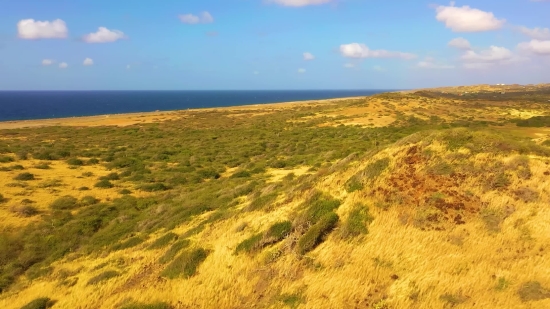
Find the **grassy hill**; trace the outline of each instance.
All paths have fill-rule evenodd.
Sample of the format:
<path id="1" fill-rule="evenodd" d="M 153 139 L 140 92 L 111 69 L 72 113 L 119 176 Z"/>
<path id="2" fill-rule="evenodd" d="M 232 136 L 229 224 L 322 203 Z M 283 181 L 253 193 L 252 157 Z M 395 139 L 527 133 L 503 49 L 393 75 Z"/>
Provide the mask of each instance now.
<path id="1" fill-rule="evenodd" d="M 164 121 L 118 126 L 59 126 L 0 130 L 0 308 L 459 308 L 550 308 L 550 218 L 550 130 L 546 123 L 550 110 L 548 87 L 514 88 L 507 95 L 499 88 L 490 93 L 463 95 L 437 90 L 381 94 L 366 98 L 287 105 L 277 105 L 173 112 Z"/>

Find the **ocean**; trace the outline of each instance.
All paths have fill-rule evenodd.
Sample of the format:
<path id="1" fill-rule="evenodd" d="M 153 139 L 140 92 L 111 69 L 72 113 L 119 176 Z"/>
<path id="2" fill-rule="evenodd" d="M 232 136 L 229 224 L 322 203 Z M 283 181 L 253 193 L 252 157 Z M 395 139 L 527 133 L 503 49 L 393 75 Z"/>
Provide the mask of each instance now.
<path id="1" fill-rule="evenodd" d="M 279 90 L 277 91 L 6 91 L 0 92 L 0 121 L 40 119 L 127 113 L 140 112 L 180 110 L 186 109 L 220 107 L 311 100 L 316 100 L 346 97 L 366 96 L 391 90 Z"/>

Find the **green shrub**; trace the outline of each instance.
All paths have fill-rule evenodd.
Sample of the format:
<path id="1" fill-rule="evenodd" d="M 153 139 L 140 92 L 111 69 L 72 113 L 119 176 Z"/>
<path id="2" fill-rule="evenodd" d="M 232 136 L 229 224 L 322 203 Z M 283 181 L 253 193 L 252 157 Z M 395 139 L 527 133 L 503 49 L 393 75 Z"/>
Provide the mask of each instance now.
<path id="1" fill-rule="evenodd" d="M 14 159 L 12 157 L 6 156 L 0 156 L 0 163 L 7 163 L 14 162 Z"/>
<path id="2" fill-rule="evenodd" d="M 24 170 L 25 168 L 21 165 L 14 165 L 10 168 L 13 170 Z"/>
<path id="3" fill-rule="evenodd" d="M 172 279 L 182 276 L 185 278 L 189 278 L 196 274 L 198 268 L 207 257 L 209 253 L 208 251 L 202 248 L 198 248 L 185 251 L 179 255 L 176 259 L 169 264 L 161 274 L 163 276 Z"/>
<path id="4" fill-rule="evenodd" d="M 100 200 L 92 196 L 86 196 L 81 199 L 80 204 L 84 205 L 85 206 L 89 206 L 97 204 Z"/>
<path id="5" fill-rule="evenodd" d="M 381 175 L 387 168 L 388 167 L 390 162 L 389 158 L 383 158 L 385 159 L 380 159 L 368 165 L 365 169 L 363 173 L 366 178 L 370 179 L 374 179 Z"/>
<path id="6" fill-rule="evenodd" d="M 75 197 L 67 195 L 59 198 L 55 200 L 50 204 L 50 208 L 54 209 L 55 210 L 69 210 L 73 209 L 77 207 L 78 200 Z"/>
<path id="7" fill-rule="evenodd" d="M 99 163 L 99 160 L 95 158 L 93 158 L 89 159 L 86 163 L 88 165 L 95 165 Z"/>
<path id="8" fill-rule="evenodd" d="M 83 187 L 79 187 L 78 190 L 81 191 L 89 191 L 90 189 L 90 188 L 85 186 Z"/>
<path id="9" fill-rule="evenodd" d="M 275 201 L 278 196 L 278 192 L 274 192 L 263 196 L 261 196 L 252 201 L 248 207 L 247 206 L 247 210 L 252 211 L 259 210 L 265 207 Z"/>
<path id="10" fill-rule="evenodd" d="M 190 245 L 190 241 L 186 239 L 181 239 L 177 241 L 165 252 L 165 253 L 159 260 L 160 263 L 165 264 L 173 260 L 176 255 L 183 249 L 189 246 Z"/>
<path id="11" fill-rule="evenodd" d="M 338 215 L 333 212 L 331 212 L 321 217 L 319 221 L 310 228 L 299 240 L 297 245 L 297 249 L 300 254 L 304 254 L 312 250 L 323 241 L 324 237 L 334 228 L 339 219 Z"/>
<path id="12" fill-rule="evenodd" d="M 0 192 L 0 203 L 3 203 L 7 201 L 7 200 Z"/>
<path id="13" fill-rule="evenodd" d="M 330 213 L 331 213 L 340 206 L 341 202 L 339 200 L 335 199 L 328 195 L 323 194 L 320 192 L 318 192 L 307 202 L 308 206 L 305 213 L 304 219 L 312 224 L 317 223 L 321 218 Z"/>
<path id="14" fill-rule="evenodd" d="M 342 228 L 342 236 L 345 238 L 349 238 L 357 236 L 368 233 L 368 226 L 374 219 L 369 212 L 369 208 L 365 205 L 359 204 L 354 207 L 348 216 Z"/>
<path id="15" fill-rule="evenodd" d="M 104 281 L 120 276 L 120 273 L 116 271 L 110 270 L 111 271 L 106 271 L 96 276 L 91 278 L 88 282 L 87 285 L 95 285 Z"/>
<path id="16" fill-rule="evenodd" d="M 105 176 L 100 177 L 99 179 L 102 180 L 118 180 L 120 179 L 120 175 L 118 173 L 114 172 L 111 173 Z"/>
<path id="17" fill-rule="evenodd" d="M 43 170 L 50 169 L 51 169 L 51 167 L 49 163 L 40 163 L 34 166 L 34 168 L 40 169 L 45 169 Z"/>
<path id="18" fill-rule="evenodd" d="M 84 162 L 81 160 L 77 158 L 70 158 L 66 161 L 67 163 L 68 164 L 72 166 L 80 166 L 84 165 Z"/>
<path id="19" fill-rule="evenodd" d="M 172 306 L 167 303 L 163 302 L 158 302 L 156 303 L 135 303 L 123 306 L 119 309 L 169 309 L 173 308 Z"/>
<path id="20" fill-rule="evenodd" d="M 154 183 L 152 184 L 148 184 L 140 186 L 139 189 L 148 192 L 153 192 L 164 191 L 169 190 L 169 187 L 168 187 L 162 183 Z"/>
<path id="21" fill-rule="evenodd" d="M 251 173 L 245 170 L 242 170 L 237 172 L 232 175 L 231 174 L 231 178 L 246 178 L 251 177 Z"/>
<path id="22" fill-rule="evenodd" d="M 114 186 L 109 180 L 105 179 L 104 179 L 102 180 L 101 180 L 94 185 L 94 187 L 99 188 L 113 188 Z"/>
<path id="23" fill-rule="evenodd" d="M 22 307 L 19 309 L 44 309 L 51 308 L 55 303 L 55 301 L 51 300 L 52 299 L 45 297 L 41 297 L 43 298 L 39 298 L 35 299 Z"/>
<path id="24" fill-rule="evenodd" d="M 275 160 L 277 161 L 273 161 L 269 166 L 272 168 L 281 169 L 286 167 L 287 166 L 287 162 L 280 160 Z"/>
<path id="25" fill-rule="evenodd" d="M 121 243 L 112 246 L 112 250 L 115 251 L 122 250 L 134 247 L 144 242 L 145 240 L 144 238 L 140 237 L 132 237 L 126 240 Z"/>
<path id="26" fill-rule="evenodd" d="M 11 207 L 11 211 L 18 215 L 18 216 L 25 217 L 31 217 L 36 215 L 39 214 L 39 210 L 35 207 L 31 205 L 23 204 L 23 205 Z"/>
<path id="27" fill-rule="evenodd" d="M 174 240 L 178 239 L 178 235 L 174 233 L 170 232 L 155 240 L 147 249 L 149 250 L 158 249 L 162 248 L 166 246 Z"/>
<path id="28" fill-rule="evenodd" d="M 128 195 L 132 193 L 133 192 L 127 189 L 123 189 L 118 192 L 123 195 Z"/>
<path id="29" fill-rule="evenodd" d="M 35 175 L 31 173 L 25 172 L 27 173 L 21 173 L 14 177 L 14 180 L 23 181 L 28 181 L 33 180 L 35 179 Z"/>
<path id="30" fill-rule="evenodd" d="M 348 193 L 351 193 L 363 189 L 363 185 L 358 178 L 359 177 L 353 176 L 345 183 L 345 188 Z"/>
<path id="31" fill-rule="evenodd" d="M 258 233 L 244 240 L 240 243 L 238 244 L 236 248 L 235 253 L 239 253 L 244 252 L 250 253 L 259 248 L 263 237 L 263 233 Z"/>
<path id="32" fill-rule="evenodd" d="M 281 222 L 273 224 L 266 232 L 264 236 L 265 240 L 265 241 L 274 242 L 280 241 L 290 233 L 292 229 L 292 223 L 289 221 L 283 221 L 285 222 Z"/>

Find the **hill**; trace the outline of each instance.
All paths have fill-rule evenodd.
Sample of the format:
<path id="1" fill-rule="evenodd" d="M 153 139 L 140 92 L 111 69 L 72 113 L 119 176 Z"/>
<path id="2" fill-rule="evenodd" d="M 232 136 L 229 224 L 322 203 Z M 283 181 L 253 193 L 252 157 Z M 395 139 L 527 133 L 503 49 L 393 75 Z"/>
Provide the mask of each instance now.
<path id="1" fill-rule="evenodd" d="M 550 224 L 550 122 L 550 86 L 507 89 L 470 94 L 434 89 L 380 94 L 370 97 L 276 105 L 170 112 L 155 121 L 123 121 L 123 126 L 59 120 L 55 126 L 10 123 L 10 129 L 0 130 L 0 308 L 455 308 L 550 308 Z"/>

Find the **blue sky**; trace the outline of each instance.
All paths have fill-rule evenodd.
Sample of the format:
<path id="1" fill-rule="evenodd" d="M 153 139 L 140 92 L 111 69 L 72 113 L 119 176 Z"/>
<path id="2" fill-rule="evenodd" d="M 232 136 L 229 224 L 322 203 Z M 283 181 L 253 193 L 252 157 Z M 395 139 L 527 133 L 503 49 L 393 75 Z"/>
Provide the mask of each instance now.
<path id="1" fill-rule="evenodd" d="M 73 0 L 2 0 L 0 6 L 0 90 L 68 90 L 123 89 L 127 90 L 172 89 L 396 89 L 484 83 L 533 83 L 550 82 L 550 1 L 518 0 L 485 0 L 452 2 L 359 0 L 173 0 L 95 1 Z"/>

